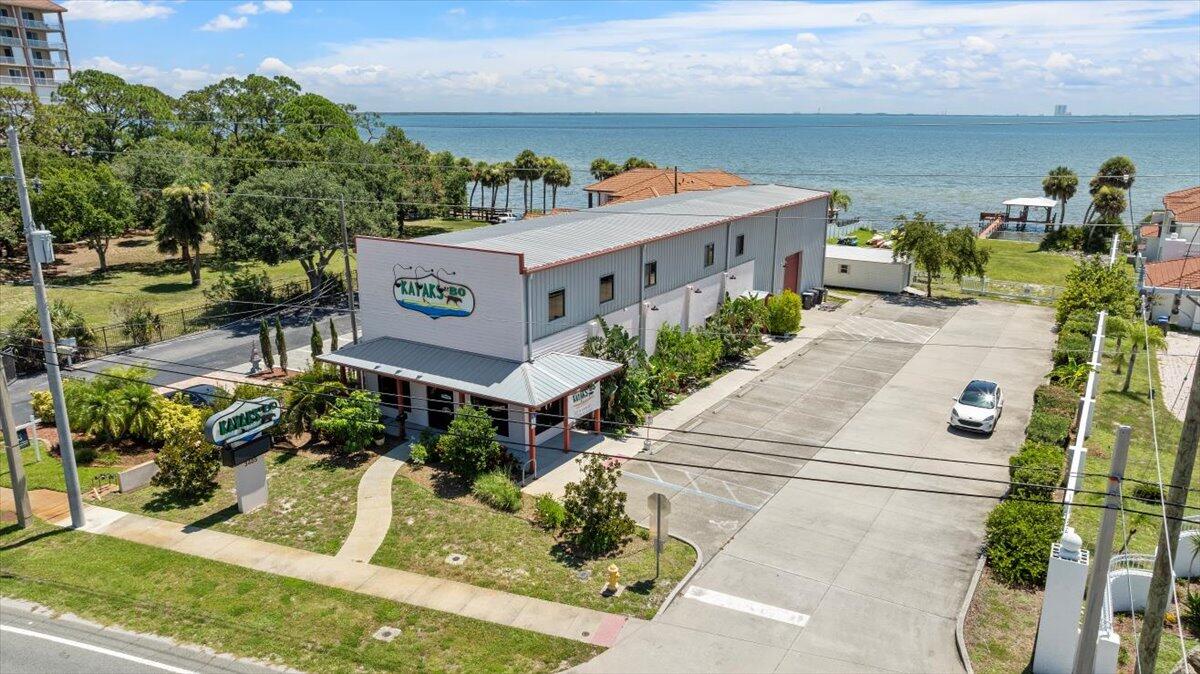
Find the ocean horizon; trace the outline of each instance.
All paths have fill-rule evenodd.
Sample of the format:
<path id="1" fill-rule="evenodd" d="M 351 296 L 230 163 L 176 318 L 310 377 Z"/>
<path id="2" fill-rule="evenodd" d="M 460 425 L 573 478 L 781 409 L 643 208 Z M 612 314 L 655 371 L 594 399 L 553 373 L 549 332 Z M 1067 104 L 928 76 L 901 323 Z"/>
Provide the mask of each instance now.
<path id="1" fill-rule="evenodd" d="M 433 151 L 447 150 L 475 161 L 509 161 L 524 149 L 559 158 L 572 169 L 572 185 L 559 190 L 557 206 L 579 208 L 587 205 L 582 187 L 594 181 L 587 171 L 593 158 L 604 157 L 621 164 L 628 156 L 639 156 L 662 166 L 678 166 L 681 171 L 718 167 L 757 182 L 845 190 L 854 201 L 847 215 L 885 226 L 898 215 L 920 211 L 953 226 L 977 221 L 980 212 L 998 210 L 1005 199 L 1042 195 L 1041 179 L 1053 166 L 1066 165 L 1081 175 L 1079 194 L 1068 203 L 1067 220 L 1081 218 L 1088 202 L 1087 183 L 1101 162 L 1114 155 L 1129 155 L 1139 171 L 1130 195 L 1136 220 L 1160 205 L 1164 193 L 1200 184 L 1200 115 L 940 115 L 889 113 L 687 113 L 379 112 L 384 122 L 398 127 Z M 514 184 L 509 205 L 520 210 L 521 190 Z M 535 195 L 536 207 L 542 206 L 540 188 Z"/>

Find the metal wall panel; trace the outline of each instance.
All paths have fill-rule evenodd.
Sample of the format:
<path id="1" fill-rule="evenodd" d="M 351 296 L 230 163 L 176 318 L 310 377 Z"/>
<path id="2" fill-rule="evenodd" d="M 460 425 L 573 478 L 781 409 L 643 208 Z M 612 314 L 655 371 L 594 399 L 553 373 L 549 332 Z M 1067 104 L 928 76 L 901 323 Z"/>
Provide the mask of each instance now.
<path id="1" fill-rule="evenodd" d="M 585 323 L 595 317 L 636 303 L 639 297 L 637 284 L 639 276 L 638 248 L 632 248 L 615 252 L 530 274 L 530 319 L 533 323 L 533 340 L 538 339 Z M 548 294 L 559 289 L 566 289 L 565 305 L 566 315 L 550 323 Z M 599 279 L 608 274 L 614 274 L 614 299 L 601 305 L 599 301 Z"/>
<path id="2" fill-rule="evenodd" d="M 802 262 L 798 284 L 800 291 L 812 289 L 823 285 L 824 267 L 823 263 L 826 237 L 827 197 L 779 210 L 779 241 L 776 262 L 776 281 L 772 290 L 777 292 L 783 289 L 783 264 L 787 256 L 794 252 L 803 251 Z"/>

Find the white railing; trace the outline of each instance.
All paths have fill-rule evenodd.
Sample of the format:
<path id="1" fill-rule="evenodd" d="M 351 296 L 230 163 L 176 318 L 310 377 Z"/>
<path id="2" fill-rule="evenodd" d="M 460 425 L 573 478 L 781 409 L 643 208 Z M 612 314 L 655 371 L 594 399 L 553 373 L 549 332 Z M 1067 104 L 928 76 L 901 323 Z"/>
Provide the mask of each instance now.
<path id="1" fill-rule="evenodd" d="M 14 17 L 4 16 L 0 16 L 0 25 L 15 26 L 19 25 Z"/>
<path id="2" fill-rule="evenodd" d="M 25 27 L 34 29 L 58 31 L 61 30 L 60 24 L 52 23 L 39 20 L 29 19 L 24 19 L 23 22 Z"/>
<path id="3" fill-rule="evenodd" d="M 0 36 L 0 45 L 12 46 L 16 46 L 18 47 L 23 46 L 22 41 L 18 38 L 14 37 Z"/>
<path id="4" fill-rule="evenodd" d="M 66 49 L 65 43 L 59 42 L 52 42 L 40 39 L 27 38 L 26 40 L 30 47 L 35 47 L 47 49 L 64 50 Z"/>
<path id="5" fill-rule="evenodd" d="M 25 77 L 0 76 L 0 85 L 29 86 L 29 79 Z"/>
<path id="6" fill-rule="evenodd" d="M 1071 508 L 1075 495 L 1079 488 L 1085 469 L 1085 464 L 1087 449 L 1083 446 L 1090 429 L 1098 384 L 1098 378 L 1102 363 L 1101 356 L 1104 340 L 1104 334 L 1106 319 L 1106 311 L 1098 312 L 1097 326 L 1092 345 L 1091 367 L 1077 415 L 1078 427 L 1075 440 L 1070 449 L 1070 464 L 1063 502 L 1063 531 L 1069 526 Z"/>
<path id="7" fill-rule="evenodd" d="M 58 61 L 47 59 L 32 58 L 31 61 L 31 65 L 38 67 L 57 69 L 68 67 L 65 61 Z"/>
<path id="8" fill-rule="evenodd" d="M 4 56 L 0 55 L 0 64 L 19 65 L 24 65 L 14 56 Z"/>
<path id="9" fill-rule="evenodd" d="M 1110 562 L 1110 576 L 1114 571 L 1125 570 L 1138 570 L 1149 571 L 1153 569 L 1155 558 L 1153 555 L 1129 553 L 1113 555 Z"/>

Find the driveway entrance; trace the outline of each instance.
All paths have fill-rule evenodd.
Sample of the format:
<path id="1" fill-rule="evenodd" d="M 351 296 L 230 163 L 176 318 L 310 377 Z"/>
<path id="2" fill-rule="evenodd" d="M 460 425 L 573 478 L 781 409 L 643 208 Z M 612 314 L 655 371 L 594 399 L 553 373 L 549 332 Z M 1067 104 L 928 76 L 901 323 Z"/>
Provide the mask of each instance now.
<path id="1" fill-rule="evenodd" d="M 1002 485 L 967 481 L 963 477 L 1007 478 L 1006 469 L 925 460 L 919 457 L 1005 462 L 1021 443 L 1035 388 L 1049 368 L 1051 314 L 1047 309 L 988 301 L 957 306 L 881 297 L 796 355 L 772 368 L 680 429 L 712 434 L 676 433 L 652 458 L 704 466 L 688 469 L 627 461 L 623 481 L 635 518 L 650 491 L 662 491 L 672 498 L 672 528 L 701 546 L 706 564 L 663 615 L 580 669 L 589 671 L 961 671 L 954 640 L 954 618 L 964 596 L 982 540 L 984 519 L 994 500 L 905 491 L 897 488 L 948 490 L 999 496 Z M 949 400 L 972 378 L 997 379 L 1008 391 L 1005 418 L 992 438 L 948 432 Z M 865 466 L 951 474 L 943 477 L 870 469 Z M 865 483 L 876 486 L 835 485 L 821 480 Z M 819 464 L 813 458 L 859 465 Z"/>

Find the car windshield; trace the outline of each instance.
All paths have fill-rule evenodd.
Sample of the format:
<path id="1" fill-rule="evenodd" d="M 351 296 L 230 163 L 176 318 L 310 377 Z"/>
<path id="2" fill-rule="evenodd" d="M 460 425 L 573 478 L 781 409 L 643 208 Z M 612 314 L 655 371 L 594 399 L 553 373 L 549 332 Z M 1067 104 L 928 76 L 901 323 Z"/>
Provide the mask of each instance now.
<path id="1" fill-rule="evenodd" d="M 959 400 L 959 404 L 986 409 L 991 409 L 995 408 L 996 400 L 995 392 L 993 388 L 984 385 L 976 384 L 971 384 L 964 391 Z"/>

